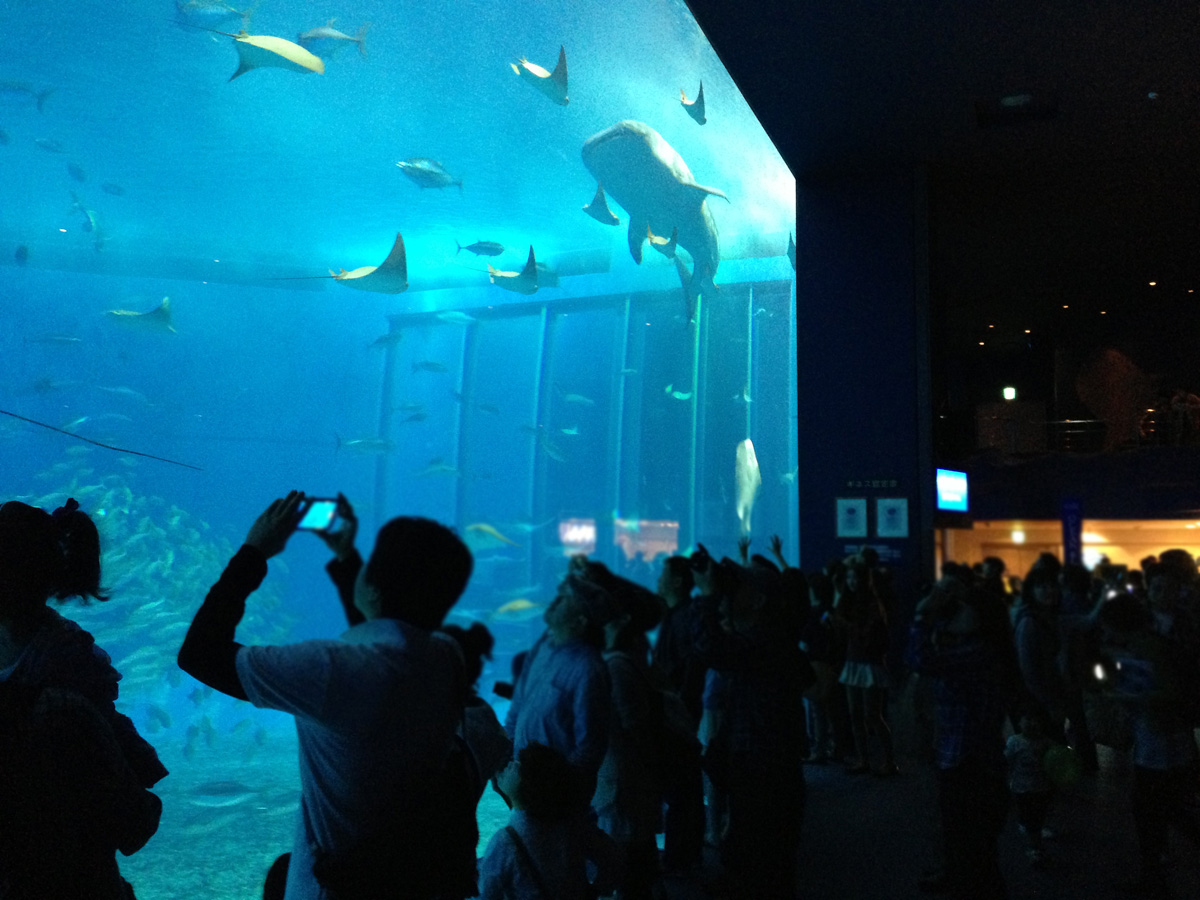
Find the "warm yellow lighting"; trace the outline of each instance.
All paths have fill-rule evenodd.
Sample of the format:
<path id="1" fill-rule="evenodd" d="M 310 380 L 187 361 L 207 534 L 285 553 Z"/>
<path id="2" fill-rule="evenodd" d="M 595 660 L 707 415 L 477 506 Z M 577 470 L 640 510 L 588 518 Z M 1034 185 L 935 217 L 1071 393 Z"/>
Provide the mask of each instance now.
<path id="1" fill-rule="evenodd" d="M 1002 394 L 1003 398 L 1007 401 L 1015 400 L 1016 396 L 1016 391 L 1015 387 L 1003 387 Z"/>
<path id="2" fill-rule="evenodd" d="M 1070 305 L 1064 304 L 1062 308 L 1064 309 L 1068 309 Z"/>
<path id="3" fill-rule="evenodd" d="M 993 329 L 995 328 L 994 324 L 992 325 L 988 325 L 989 329 Z"/>
<path id="4" fill-rule="evenodd" d="M 1026 329 L 1025 328 L 1024 333 L 1028 334 L 1032 332 L 1031 331 L 1030 329 Z"/>
<path id="5" fill-rule="evenodd" d="M 985 344 L 985 342 L 981 341 L 979 342 L 979 346 L 984 346 Z"/>
<path id="6" fill-rule="evenodd" d="M 1101 310 L 1100 313 L 1102 315 L 1106 315 L 1106 311 Z"/>
<path id="7" fill-rule="evenodd" d="M 1014 544 L 1024 544 L 1026 537 L 1024 530 L 1014 529 L 1011 533 L 1011 539 Z"/>
<path id="8" fill-rule="evenodd" d="M 1091 532 L 1084 532 L 1082 535 L 1082 541 L 1086 544 L 1104 544 L 1108 543 L 1107 539 L 1097 533 Z"/>
<path id="9" fill-rule="evenodd" d="M 1149 284 L 1149 286 L 1155 286 L 1156 284 L 1156 282 L 1154 281 L 1150 281 Z"/>

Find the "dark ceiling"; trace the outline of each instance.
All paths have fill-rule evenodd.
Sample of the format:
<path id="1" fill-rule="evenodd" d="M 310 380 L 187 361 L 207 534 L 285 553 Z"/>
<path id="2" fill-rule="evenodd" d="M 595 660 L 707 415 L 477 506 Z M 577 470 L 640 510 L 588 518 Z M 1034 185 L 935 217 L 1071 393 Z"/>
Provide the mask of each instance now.
<path id="1" fill-rule="evenodd" d="M 1145 369 L 1200 388 L 1200 367 L 1191 351 L 1200 337 L 1200 9 L 1196 2 L 1107 0 L 824 0 L 764 0 L 735 5 L 723 0 L 689 0 L 694 13 L 801 184 L 836 174 L 926 162 L 930 188 L 931 259 L 936 351 L 960 370 L 973 353 L 982 367 L 1017 353 L 1050 355 L 1068 344 L 1077 355 L 1091 346 L 1118 345 Z M 1020 102 L 1001 98 L 1024 95 L 1058 110 L 1048 117 L 983 126 L 977 110 L 1021 113 Z"/>

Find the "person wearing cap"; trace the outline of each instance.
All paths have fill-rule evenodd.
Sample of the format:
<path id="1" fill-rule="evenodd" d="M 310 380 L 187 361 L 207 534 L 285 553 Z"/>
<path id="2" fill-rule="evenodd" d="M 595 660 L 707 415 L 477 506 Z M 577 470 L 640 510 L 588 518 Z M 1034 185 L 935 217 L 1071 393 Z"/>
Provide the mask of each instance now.
<path id="1" fill-rule="evenodd" d="M 604 624 L 613 618 L 614 608 L 608 593 L 573 571 L 560 582 L 555 599 L 543 614 L 547 628 L 529 652 L 516 683 L 504 726 L 513 741 L 514 754 L 535 740 L 564 754 L 576 775 L 578 808 L 587 808 L 596 787 L 598 773 L 607 751 L 613 714 L 609 674 L 601 653 L 604 642 Z"/>

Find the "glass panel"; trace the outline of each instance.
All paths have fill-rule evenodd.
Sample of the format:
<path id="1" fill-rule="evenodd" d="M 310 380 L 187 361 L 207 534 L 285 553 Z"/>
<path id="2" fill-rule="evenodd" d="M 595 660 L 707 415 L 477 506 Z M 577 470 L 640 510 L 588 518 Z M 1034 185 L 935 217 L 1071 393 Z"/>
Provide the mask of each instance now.
<path id="1" fill-rule="evenodd" d="M 787 249 L 794 225 L 796 184 L 686 9 L 678 0 L 459 3 L 362 1 L 344 13 L 321 75 L 262 66 L 229 81 L 239 62 L 233 37 L 180 26 L 162 0 L 56 0 L 25 16 L 12 3 L 0 13 L 8 50 L 0 91 L 0 261 L 6 285 L 0 344 L 0 494 L 52 509 L 73 495 L 99 525 L 109 603 L 61 607 L 94 635 L 123 674 L 119 703 L 172 772 L 157 788 L 165 803 L 162 828 L 143 851 L 119 863 L 141 898 L 257 896 L 268 863 L 291 844 L 297 808 L 296 743 L 290 719 L 211 692 L 178 671 L 174 659 L 189 620 L 267 502 L 291 488 L 351 498 L 361 518 L 360 549 L 369 553 L 377 526 L 400 512 L 430 516 L 455 526 L 474 548 L 477 572 L 451 619 L 485 621 L 499 641 L 479 691 L 505 713 L 490 689 L 538 634 L 568 553 L 586 548 L 617 570 L 652 587 L 664 553 L 705 542 L 716 555 L 735 554 L 739 526 L 734 466 L 737 443 L 752 438 L 764 482 L 751 518 L 756 551 L 775 533 L 796 553 L 795 293 Z M 346 623 L 322 571 L 329 554 L 320 541 L 301 533 L 276 557 L 237 634 L 247 644 L 337 636 Z M 223 3 L 179 0 L 178 15 L 190 25 L 290 38 L 324 23 L 306 2 Z M 596 208 L 597 177 L 581 157 L 585 141 L 627 119 L 638 123 L 631 148 L 601 165 L 614 228 Z M 561 45 L 569 61 L 569 104 L 560 106 L 509 67 L 522 57 L 552 69 Z M 690 307 L 669 243 L 675 229 L 683 280 L 720 285 Z M 479 813 L 484 842 L 505 818 L 490 791 Z M 703 82 L 707 108 L 703 126 L 679 103 Z M 668 198 L 647 199 L 647 178 L 668 172 Z M 388 255 L 402 232 L 406 273 Z M 537 288 L 523 272 L 532 246 L 537 264 Z M 658 146 L 658 163 L 637 152 Z"/>

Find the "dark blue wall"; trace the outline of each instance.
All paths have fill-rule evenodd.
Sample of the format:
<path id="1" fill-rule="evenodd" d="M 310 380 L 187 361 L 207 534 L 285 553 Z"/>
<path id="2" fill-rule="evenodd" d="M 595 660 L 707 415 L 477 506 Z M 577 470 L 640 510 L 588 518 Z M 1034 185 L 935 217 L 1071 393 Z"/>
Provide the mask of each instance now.
<path id="1" fill-rule="evenodd" d="M 813 569 L 865 542 L 877 547 L 895 575 L 903 606 L 911 604 L 914 586 L 932 576 L 932 467 L 929 446 L 927 289 L 923 176 L 912 170 L 866 176 L 840 176 L 802 182 L 798 188 L 797 259 L 800 529 L 802 568 Z M 909 504 L 909 538 L 885 539 L 876 536 L 875 499 L 904 496 Z M 835 504 L 838 497 L 862 497 L 868 500 L 869 535 L 865 540 L 836 537 Z"/>

